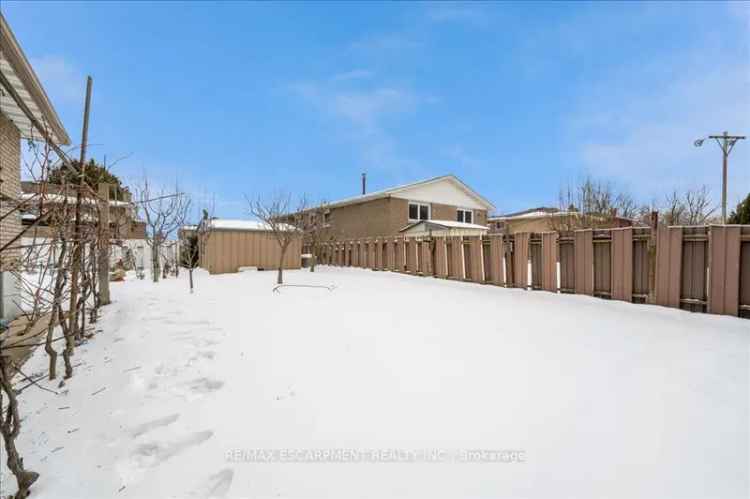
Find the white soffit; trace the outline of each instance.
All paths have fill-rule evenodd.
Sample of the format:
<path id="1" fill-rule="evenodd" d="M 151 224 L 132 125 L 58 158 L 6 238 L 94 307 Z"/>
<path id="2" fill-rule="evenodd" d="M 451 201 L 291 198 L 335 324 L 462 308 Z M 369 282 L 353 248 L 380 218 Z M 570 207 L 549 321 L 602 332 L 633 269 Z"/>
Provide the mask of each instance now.
<path id="1" fill-rule="evenodd" d="M 41 85 L 17 42 L 4 17 L 0 16 L 0 39 L 2 43 L 0 47 L 0 71 L 34 117 L 47 131 L 56 143 L 62 145 L 67 145 L 71 142 L 65 130 Z M 8 90 L 0 84 L 0 113 L 14 123 L 23 138 L 39 140 L 43 138 L 41 132 L 35 129 L 31 121 L 15 101 Z"/>

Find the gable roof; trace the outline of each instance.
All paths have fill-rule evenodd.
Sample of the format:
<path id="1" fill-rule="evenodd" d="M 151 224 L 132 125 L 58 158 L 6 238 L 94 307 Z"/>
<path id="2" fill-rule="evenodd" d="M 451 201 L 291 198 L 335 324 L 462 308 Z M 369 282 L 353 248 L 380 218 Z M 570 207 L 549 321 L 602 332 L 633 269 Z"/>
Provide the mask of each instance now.
<path id="1" fill-rule="evenodd" d="M 494 205 L 475 191 L 453 174 L 448 174 L 394 187 L 361 195 L 351 197 L 327 204 L 326 207 L 333 208 L 356 204 L 382 198 L 387 198 L 410 189 L 448 180 L 456 186 L 489 210 L 494 209 Z"/>
<path id="2" fill-rule="evenodd" d="M 11 30 L 4 16 L 0 13 L 0 72 L 3 81 L 7 81 L 17 95 L 38 122 L 48 129 L 53 139 L 60 145 L 70 145 L 70 139 L 64 127 L 34 71 Z M 32 122 L 11 95 L 11 89 L 7 89 L 3 83 L 0 93 L 0 104 L 2 108 L 2 114 L 12 121 L 19 130 L 23 138 L 39 139 L 43 137 L 41 131 L 35 130 Z"/>

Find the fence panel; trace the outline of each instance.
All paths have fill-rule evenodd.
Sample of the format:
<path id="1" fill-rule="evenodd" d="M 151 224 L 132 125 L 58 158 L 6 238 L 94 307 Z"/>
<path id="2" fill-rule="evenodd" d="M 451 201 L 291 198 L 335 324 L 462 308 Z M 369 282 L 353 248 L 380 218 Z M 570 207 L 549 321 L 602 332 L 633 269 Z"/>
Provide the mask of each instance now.
<path id="1" fill-rule="evenodd" d="M 707 286 L 708 258 L 708 236 L 705 228 L 687 228 L 683 230 L 682 265 L 680 276 L 680 308 L 696 312 L 705 312 L 707 308 L 708 297 Z M 703 230 L 701 234 L 697 229 Z"/>
<path id="2" fill-rule="evenodd" d="M 711 226 L 710 231 L 710 273 L 711 279 L 709 299 L 709 312 L 713 313 L 738 316 L 739 312 L 740 273 L 741 226 Z"/>
<path id="3" fill-rule="evenodd" d="M 422 271 L 423 275 L 428 276 L 434 275 L 434 260 L 435 256 L 434 251 L 435 239 L 426 239 L 422 241 Z"/>
<path id="4" fill-rule="evenodd" d="M 515 287 L 526 288 L 528 287 L 528 272 L 529 246 L 530 233 L 514 233 L 513 254 L 513 283 Z"/>
<path id="5" fill-rule="evenodd" d="M 480 245 L 482 253 L 482 264 L 484 279 L 483 283 L 492 283 L 492 279 L 493 271 L 492 267 L 491 250 L 491 246 L 490 239 L 485 237 L 481 237 L 481 245 Z"/>
<path id="6" fill-rule="evenodd" d="M 395 257 L 396 250 L 395 239 L 388 239 L 386 242 L 386 269 L 392 271 L 396 270 L 396 255 Z"/>
<path id="7" fill-rule="evenodd" d="M 593 254 L 594 258 L 593 262 L 594 292 L 595 296 L 610 298 L 612 287 L 612 276 L 611 239 L 600 233 L 598 238 L 593 238 Z"/>
<path id="8" fill-rule="evenodd" d="M 464 276 L 463 246 L 461 237 L 450 237 L 451 244 L 450 257 L 451 257 L 450 272 L 449 276 L 454 279 L 463 280 Z"/>
<path id="9" fill-rule="evenodd" d="M 471 255 L 470 259 L 471 269 L 471 276 L 466 278 L 474 282 L 481 283 L 485 282 L 484 281 L 482 250 L 482 243 L 481 236 L 472 236 L 467 239 L 469 239 L 468 250 Z"/>
<path id="10" fill-rule="evenodd" d="M 511 235 L 503 235 L 504 245 L 504 258 L 505 286 L 512 287 L 515 281 L 514 274 L 514 254 L 515 238 Z"/>
<path id="11" fill-rule="evenodd" d="M 435 276 L 442 278 L 448 278 L 447 265 L 446 241 L 445 237 L 435 237 Z"/>
<path id="12" fill-rule="evenodd" d="M 542 289 L 542 242 L 540 236 L 532 236 L 529 241 L 529 259 L 531 263 L 531 288 L 537 290 Z"/>
<path id="13" fill-rule="evenodd" d="M 657 232 L 656 295 L 656 303 L 663 306 L 679 308 L 680 304 L 681 283 L 680 279 L 682 256 L 682 227 L 658 227 Z"/>
<path id="14" fill-rule="evenodd" d="M 750 318 L 750 227 L 743 227 L 743 240 L 741 241 L 740 256 L 740 280 L 739 303 L 739 314 L 741 317 Z"/>
<path id="15" fill-rule="evenodd" d="M 577 294 L 593 295 L 594 291 L 594 279 L 593 272 L 594 266 L 593 243 L 593 231 L 589 229 L 585 230 L 579 230 L 574 233 L 574 253 L 575 261 L 574 265 L 575 275 L 574 282 L 575 284 L 574 289 Z"/>
<path id="16" fill-rule="evenodd" d="M 468 239 L 461 238 L 461 252 L 463 259 L 463 280 L 473 280 L 473 253 L 470 247 L 470 243 Z"/>
<path id="17" fill-rule="evenodd" d="M 360 251 L 360 246 L 358 241 L 356 241 L 352 243 L 352 257 L 351 266 L 355 267 L 359 267 Z"/>
<path id="18" fill-rule="evenodd" d="M 563 292 L 571 293 L 575 292 L 575 246 L 573 237 L 559 238 L 559 245 L 558 249 L 559 253 L 560 269 L 560 291 Z"/>
<path id="19" fill-rule="evenodd" d="M 375 253 L 374 262 L 375 262 L 374 269 L 377 270 L 383 270 L 383 244 L 380 239 L 376 239 L 373 244 L 374 244 L 374 249 Z"/>
<path id="20" fill-rule="evenodd" d="M 489 235 L 490 247 L 490 277 L 492 284 L 499 285 L 505 285 L 503 267 L 503 240 L 502 236 L 497 236 Z"/>
<path id="21" fill-rule="evenodd" d="M 633 232 L 631 228 L 611 230 L 612 236 L 612 298 L 616 300 L 628 301 L 632 301 L 633 286 Z"/>
<path id="22" fill-rule="evenodd" d="M 542 279 L 542 289 L 547 291 L 556 292 L 558 287 L 557 280 L 558 244 L 558 234 L 555 232 L 547 232 L 542 234 L 542 263 L 541 267 Z"/>
<path id="23" fill-rule="evenodd" d="M 647 234 L 645 238 L 640 237 L 633 242 L 633 278 L 632 301 L 640 303 L 646 303 L 649 293 L 649 254 L 648 245 L 650 236 Z"/>
<path id="24" fill-rule="evenodd" d="M 417 258 L 418 244 L 416 240 L 407 238 L 405 242 L 406 254 L 406 270 L 408 273 L 416 275 L 417 273 Z"/>

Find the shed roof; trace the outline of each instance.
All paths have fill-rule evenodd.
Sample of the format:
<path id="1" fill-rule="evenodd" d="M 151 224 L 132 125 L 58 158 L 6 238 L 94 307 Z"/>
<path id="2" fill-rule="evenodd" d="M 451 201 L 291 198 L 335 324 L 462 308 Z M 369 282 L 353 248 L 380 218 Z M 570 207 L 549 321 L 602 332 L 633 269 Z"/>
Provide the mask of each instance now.
<path id="1" fill-rule="evenodd" d="M 223 230 L 250 231 L 263 231 L 267 232 L 272 230 L 270 226 L 264 222 L 255 220 L 233 219 L 221 219 L 215 218 L 210 221 L 210 229 Z M 290 225 L 284 225 L 288 231 L 294 228 Z"/>
<path id="2" fill-rule="evenodd" d="M 263 222 L 254 220 L 230 219 L 212 219 L 209 226 L 213 229 L 228 230 L 261 231 L 269 231 L 271 230 L 269 226 Z"/>

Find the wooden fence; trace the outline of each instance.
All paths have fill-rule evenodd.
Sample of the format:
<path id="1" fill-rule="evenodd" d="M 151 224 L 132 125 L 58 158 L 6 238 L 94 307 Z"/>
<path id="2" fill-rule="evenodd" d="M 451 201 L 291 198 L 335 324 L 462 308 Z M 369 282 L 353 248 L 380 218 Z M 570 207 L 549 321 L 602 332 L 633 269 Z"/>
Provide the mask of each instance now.
<path id="1" fill-rule="evenodd" d="M 750 226 L 727 225 L 689 227 L 624 228 L 567 232 L 492 234 L 481 236 L 409 238 L 387 237 L 330 242 L 320 246 L 318 258 L 322 264 L 357 267 L 511 287 L 552 292 L 581 294 L 636 303 L 648 303 L 694 311 L 750 318 Z"/>

